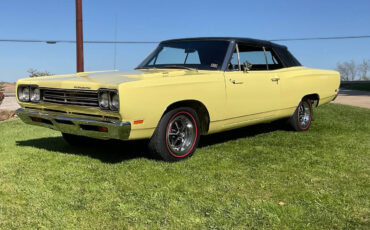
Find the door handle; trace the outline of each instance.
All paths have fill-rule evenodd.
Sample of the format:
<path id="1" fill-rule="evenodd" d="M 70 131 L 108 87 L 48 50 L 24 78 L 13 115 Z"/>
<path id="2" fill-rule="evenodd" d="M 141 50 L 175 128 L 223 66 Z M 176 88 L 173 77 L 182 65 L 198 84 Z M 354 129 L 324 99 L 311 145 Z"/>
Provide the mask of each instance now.
<path id="1" fill-rule="evenodd" d="M 229 79 L 231 83 L 236 84 L 243 84 L 243 82 L 239 82 L 235 80 L 231 79 Z"/>
<path id="2" fill-rule="evenodd" d="M 279 83 L 277 82 L 281 79 L 277 77 L 274 78 L 271 78 L 271 82 L 272 81 Z"/>

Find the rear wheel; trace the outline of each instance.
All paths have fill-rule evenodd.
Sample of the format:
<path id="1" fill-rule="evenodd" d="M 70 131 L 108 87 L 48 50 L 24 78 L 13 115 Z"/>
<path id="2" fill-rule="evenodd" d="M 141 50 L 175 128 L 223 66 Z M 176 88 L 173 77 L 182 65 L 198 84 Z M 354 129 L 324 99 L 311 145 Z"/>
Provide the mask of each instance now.
<path id="1" fill-rule="evenodd" d="M 159 124 L 150 140 L 149 145 L 150 150 L 157 156 L 164 160 L 169 161 L 176 161 L 190 157 L 194 152 L 197 146 L 199 141 L 200 125 L 199 119 L 197 113 L 192 108 L 186 107 L 182 107 L 170 111 L 165 114 L 160 121 Z"/>
<path id="2" fill-rule="evenodd" d="M 303 98 L 292 116 L 291 118 L 290 116 L 289 122 L 293 129 L 297 131 L 303 131 L 308 130 L 311 124 L 312 118 L 312 105 L 310 99 L 306 98 Z"/>

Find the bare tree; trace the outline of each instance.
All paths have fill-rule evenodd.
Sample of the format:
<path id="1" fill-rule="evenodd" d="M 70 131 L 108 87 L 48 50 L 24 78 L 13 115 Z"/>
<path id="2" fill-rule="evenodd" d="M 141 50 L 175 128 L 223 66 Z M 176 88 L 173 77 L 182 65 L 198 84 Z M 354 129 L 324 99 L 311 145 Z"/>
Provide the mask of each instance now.
<path id="1" fill-rule="evenodd" d="M 337 69 L 336 67 L 337 71 L 339 71 L 340 72 L 341 80 L 348 81 L 349 79 L 349 72 L 345 65 L 341 63 L 337 63 Z"/>
<path id="2" fill-rule="evenodd" d="M 368 70 L 369 72 L 370 70 L 370 60 L 366 61 L 367 60 L 363 60 L 361 64 L 359 64 L 357 68 L 359 73 L 360 79 L 365 80 L 369 79 L 367 77 Z"/>
<path id="3" fill-rule="evenodd" d="M 348 68 L 349 76 L 349 77 L 351 81 L 355 80 L 357 74 L 357 70 L 355 62 L 352 60 L 349 62 L 345 62 L 346 67 Z"/>
<path id="4" fill-rule="evenodd" d="M 54 75 L 47 71 L 42 72 L 35 69 L 30 68 L 27 72 L 29 73 L 29 77 L 32 77 L 30 78 L 35 77 L 45 76 Z"/>
<path id="5" fill-rule="evenodd" d="M 355 80 L 357 73 L 357 68 L 355 63 L 352 59 L 350 62 L 337 63 L 337 69 L 340 73 L 341 74 L 341 78 L 342 80 L 351 81 Z"/>

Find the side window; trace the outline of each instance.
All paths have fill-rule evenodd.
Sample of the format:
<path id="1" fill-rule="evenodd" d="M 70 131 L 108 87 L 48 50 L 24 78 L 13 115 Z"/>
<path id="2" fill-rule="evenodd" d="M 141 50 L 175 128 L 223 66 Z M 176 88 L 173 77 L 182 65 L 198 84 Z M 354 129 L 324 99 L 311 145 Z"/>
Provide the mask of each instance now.
<path id="1" fill-rule="evenodd" d="M 238 66 L 238 60 L 237 53 L 235 50 L 231 58 L 230 63 L 235 66 Z"/>
<path id="2" fill-rule="evenodd" d="M 259 47 L 241 44 L 239 42 L 238 46 L 240 62 L 240 65 L 243 71 L 243 63 L 246 61 L 251 64 L 252 64 L 251 70 L 253 70 L 258 71 L 258 70 L 277 69 L 282 67 L 282 65 L 277 61 L 278 59 L 276 58 L 271 50 L 263 49 L 263 47 Z M 229 66 L 229 70 L 239 70 L 238 61 L 238 55 L 237 50 L 235 50 L 231 59 Z"/>
<path id="3" fill-rule="evenodd" d="M 277 60 L 279 60 L 270 49 L 266 49 L 266 55 L 267 63 L 270 71 L 271 70 L 283 68 L 283 66 L 280 61 Z"/>
<path id="4" fill-rule="evenodd" d="M 261 50 L 251 51 L 240 51 L 240 60 L 241 64 L 245 62 L 246 61 L 256 66 L 257 65 L 264 65 L 266 68 L 266 61 L 264 52 L 261 48 Z"/>
<path id="5" fill-rule="evenodd" d="M 268 63 L 270 65 L 275 63 L 275 59 L 274 61 L 273 58 L 271 51 L 266 50 L 267 65 Z"/>

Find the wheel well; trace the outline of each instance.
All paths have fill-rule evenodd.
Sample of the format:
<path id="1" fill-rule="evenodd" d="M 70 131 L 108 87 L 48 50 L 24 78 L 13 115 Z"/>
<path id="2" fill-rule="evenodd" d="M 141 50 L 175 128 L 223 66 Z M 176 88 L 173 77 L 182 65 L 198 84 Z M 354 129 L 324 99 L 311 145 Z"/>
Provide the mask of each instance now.
<path id="1" fill-rule="evenodd" d="M 169 111 L 170 111 L 176 108 L 183 107 L 190 107 L 196 111 L 200 121 L 201 130 L 201 134 L 207 134 L 209 129 L 210 118 L 209 113 L 207 109 L 204 104 L 198 101 L 194 100 L 186 100 L 182 101 L 179 101 L 172 104 L 168 106 L 162 116 Z"/>
<path id="2" fill-rule="evenodd" d="M 318 94 L 310 94 L 305 96 L 302 98 L 307 98 L 311 100 L 313 106 L 316 102 L 316 108 L 319 104 L 319 102 L 320 98 Z"/>

